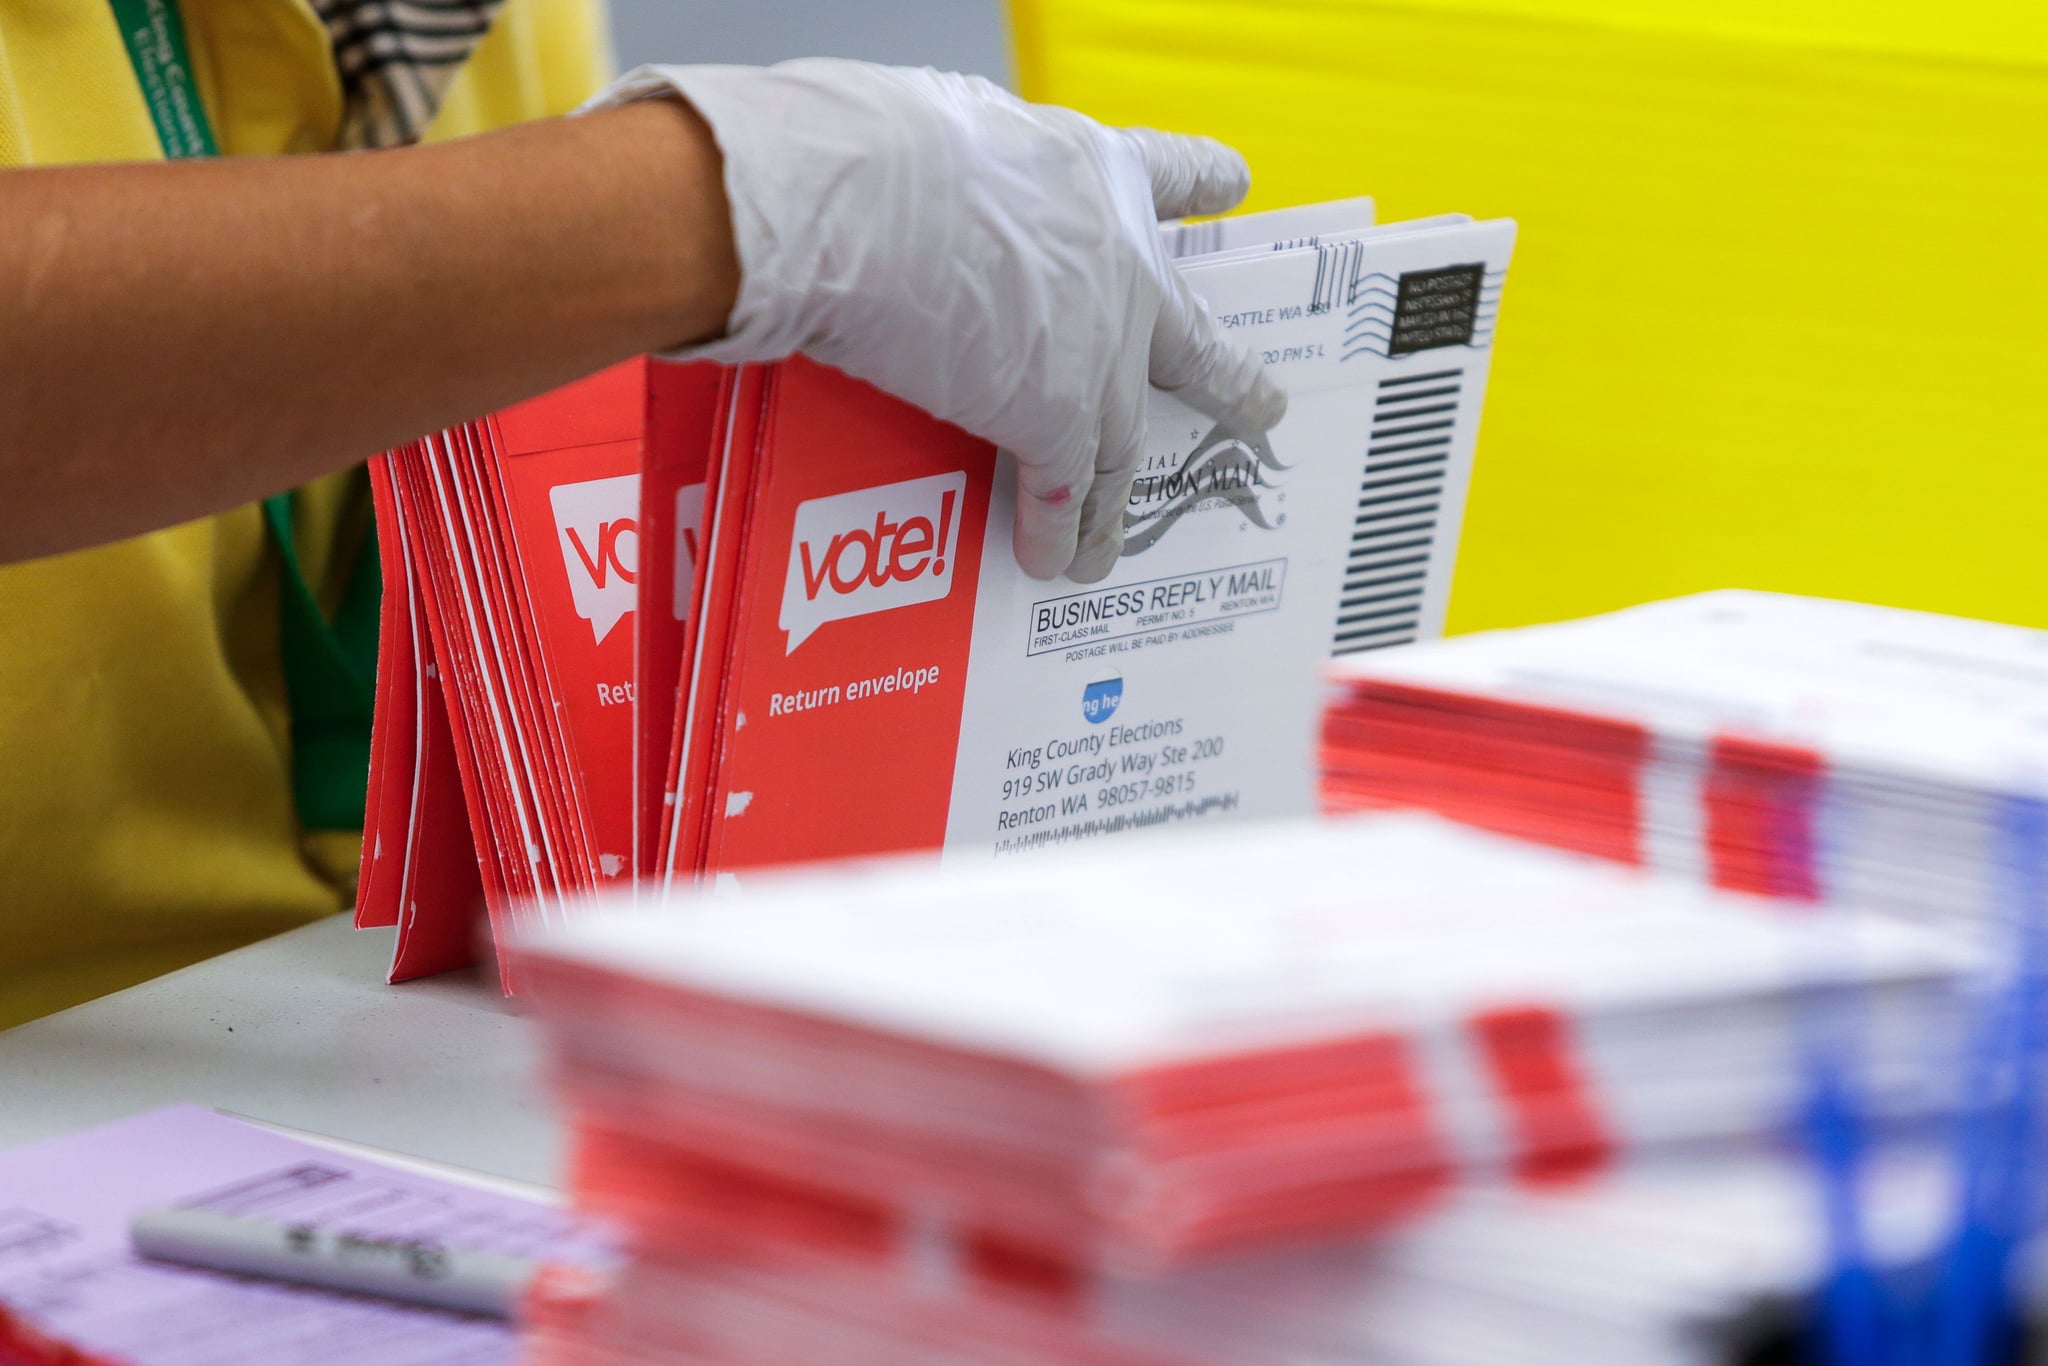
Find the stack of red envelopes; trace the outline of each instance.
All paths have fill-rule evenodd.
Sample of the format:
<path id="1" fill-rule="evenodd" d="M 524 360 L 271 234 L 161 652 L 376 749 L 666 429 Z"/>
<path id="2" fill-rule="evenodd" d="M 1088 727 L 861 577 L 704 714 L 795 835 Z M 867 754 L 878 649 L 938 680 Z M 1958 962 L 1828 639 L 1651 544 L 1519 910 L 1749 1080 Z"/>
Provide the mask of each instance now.
<path id="1" fill-rule="evenodd" d="M 1806 1168 L 1784 1152 L 1731 1150 L 1632 1164 L 1564 1186 L 1485 1185 L 1461 1187 L 1426 1217 L 1382 1236 L 1222 1257 L 1167 1275 L 1139 1277 L 1060 1267 L 952 1233 L 933 1220 L 908 1224 L 800 1189 L 739 1191 L 724 1174 L 706 1189 L 671 1179 L 666 1197 L 719 1213 L 663 1231 L 616 1281 L 554 1282 L 528 1306 L 528 1358 L 542 1366 L 689 1363 L 693 1366 L 783 1366 L 790 1362 L 975 1366 L 1565 1366 L 1606 1363 L 1707 1366 L 1777 1357 L 1802 1331 L 1802 1307 L 1827 1274 L 1826 1222 Z M 1873 1166 L 1864 1183 L 1872 1266 L 1888 1269 L 1922 1266 L 1940 1244 L 1950 1172 L 1927 1152 L 1904 1152 Z"/>
<path id="2" fill-rule="evenodd" d="M 937 722 L 960 709 L 976 596 L 950 587 L 977 574 L 996 455 L 988 446 L 826 368 L 794 361 L 739 370 L 633 362 L 489 418 L 413 443 L 376 462 L 373 474 L 388 581 L 358 924 L 400 926 L 396 980 L 469 961 L 478 891 L 500 941 L 520 922 L 551 923 L 637 874 L 685 877 L 771 862 L 939 846 L 945 835 L 955 736 Z M 810 527 L 879 486 L 911 504 L 879 516 L 891 542 L 855 545 Z M 780 554 L 791 542 L 825 576 L 849 577 L 851 606 L 816 606 L 786 590 Z M 809 700 L 803 673 L 848 679 L 831 689 L 861 715 L 781 720 L 783 698 Z M 788 656 L 827 621 L 906 606 L 863 630 L 833 633 L 793 662 Z M 769 777 L 781 779 L 752 821 L 740 822 Z M 871 586 L 871 577 L 914 570 L 926 581 Z M 748 731 L 750 697 L 771 721 Z"/>
<path id="3" fill-rule="evenodd" d="M 611 369 L 548 397 L 416 442 L 372 464 L 386 583 L 358 924 L 400 926 L 394 981 L 469 962 L 474 950 L 473 911 L 479 892 L 501 936 L 519 917 L 555 920 L 630 871 L 634 813 L 630 783 L 634 633 L 625 623 L 634 606 L 638 501 L 647 365 L 639 362 Z"/>
<path id="4" fill-rule="evenodd" d="M 2043 865 L 2043 799 L 2048 796 L 2048 632 L 1856 603 L 1723 590 L 1581 620 L 1459 637 L 1409 650 L 1335 661 L 1321 747 L 1324 805 L 1332 811 L 1419 806 L 1474 825 L 1736 889 L 1894 911 L 1924 920 L 1982 919 L 2010 889 L 2011 872 Z"/>
<path id="5" fill-rule="evenodd" d="M 533 942 L 521 958 L 553 1042 L 556 1080 L 580 1135 L 573 1181 L 580 1203 L 629 1225 L 645 1256 L 615 1291 L 558 1323 L 571 1343 L 674 1342 L 703 1360 L 1212 1361 L 1187 1345 L 1201 1317 L 1171 1290 L 1207 1261 L 1394 1228 L 1441 1204 L 1458 1180 L 1490 1178 L 1537 1188 L 1586 1179 L 1628 1154 L 1780 1132 L 1800 1116 L 1806 1078 L 1799 1022 L 1807 991 L 1847 985 L 1863 999 L 1864 1094 L 1879 1112 L 1925 1112 L 1945 1104 L 1966 954 L 1934 931 L 1848 914 L 1827 918 L 1495 839 L 1416 815 L 1329 826 L 1240 827 L 1228 841 L 1174 841 L 964 873 L 888 864 L 759 881 L 743 893 L 599 915 Z M 1126 1335 L 1074 1311 L 1103 1279 L 1183 1308 Z"/>
<path id="6" fill-rule="evenodd" d="M 1150 830 L 1311 813 L 1320 664 L 1333 653 L 1404 643 L 1440 632 L 1514 226 L 1453 216 L 1373 226 L 1368 202 L 1348 200 L 1177 231 L 1183 269 L 1233 333 L 1258 350 L 1291 394 L 1287 417 L 1270 432 L 1240 431 L 1160 392 L 1150 396 L 1146 452 L 1123 497 L 1124 554 L 1102 583 L 1030 580 L 1014 561 L 1015 462 L 955 427 L 803 357 L 735 368 L 636 362 L 391 452 L 374 471 L 388 593 L 358 922 L 400 927 L 395 978 L 467 961 L 480 900 L 500 943 L 520 922 L 555 923 L 610 887 L 728 880 L 769 865 L 924 849 L 973 860 Z"/>

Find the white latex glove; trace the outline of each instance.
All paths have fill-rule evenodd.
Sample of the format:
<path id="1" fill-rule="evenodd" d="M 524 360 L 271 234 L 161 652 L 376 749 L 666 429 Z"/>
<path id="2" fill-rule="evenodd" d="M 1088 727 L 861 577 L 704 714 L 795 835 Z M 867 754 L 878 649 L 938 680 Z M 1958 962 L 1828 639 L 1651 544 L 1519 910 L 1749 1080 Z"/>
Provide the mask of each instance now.
<path id="1" fill-rule="evenodd" d="M 775 359 L 800 351 L 881 387 L 1014 453 L 1021 467 L 1015 554 L 1027 573 L 1095 581 L 1110 572 L 1123 544 L 1123 512 L 1144 444 L 1147 380 L 1217 419 L 1262 432 L 1284 414 L 1285 398 L 1252 354 L 1228 340 L 1161 249 L 1159 218 L 1225 211 L 1243 198 L 1250 176 L 1241 156 L 1213 140 L 1105 127 L 1069 110 L 1028 104 L 981 78 L 820 58 L 770 67 L 640 67 L 597 96 L 591 108 L 680 93 L 709 124 L 720 147 L 743 280 L 725 338 L 675 354 L 728 361 Z"/>

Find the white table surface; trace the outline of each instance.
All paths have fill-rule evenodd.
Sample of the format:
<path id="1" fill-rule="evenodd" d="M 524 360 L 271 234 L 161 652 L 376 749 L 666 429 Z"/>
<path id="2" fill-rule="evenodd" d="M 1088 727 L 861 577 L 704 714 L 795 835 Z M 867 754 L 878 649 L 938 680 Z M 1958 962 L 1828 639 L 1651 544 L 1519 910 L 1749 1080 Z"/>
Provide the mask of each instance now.
<path id="1" fill-rule="evenodd" d="M 171 1103 L 193 1101 L 264 1121 L 526 1182 L 555 1185 L 562 1148 L 559 1126 L 540 1080 L 534 1027 L 500 996 L 494 979 L 472 972 L 394 986 L 384 984 L 394 936 L 391 930 L 354 931 L 347 916 L 338 916 L 200 963 L 108 997 L 0 1033 L 0 1147 L 37 1140 Z"/>

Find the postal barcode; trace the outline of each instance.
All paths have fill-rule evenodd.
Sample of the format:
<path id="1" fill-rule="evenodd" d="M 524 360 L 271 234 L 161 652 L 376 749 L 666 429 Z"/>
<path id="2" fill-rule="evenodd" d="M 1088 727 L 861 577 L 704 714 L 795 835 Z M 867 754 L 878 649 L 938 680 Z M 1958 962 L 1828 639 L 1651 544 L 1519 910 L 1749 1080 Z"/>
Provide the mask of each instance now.
<path id="1" fill-rule="evenodd" d="M 1462 386 L 1463 369 L 1446 369 L 1380 380 L 1333 640 L 1333 653 L 1346 654 L 1413 642 L 1420 632 L 1427 571 L 1439 523 L 1444 485 Z"/>

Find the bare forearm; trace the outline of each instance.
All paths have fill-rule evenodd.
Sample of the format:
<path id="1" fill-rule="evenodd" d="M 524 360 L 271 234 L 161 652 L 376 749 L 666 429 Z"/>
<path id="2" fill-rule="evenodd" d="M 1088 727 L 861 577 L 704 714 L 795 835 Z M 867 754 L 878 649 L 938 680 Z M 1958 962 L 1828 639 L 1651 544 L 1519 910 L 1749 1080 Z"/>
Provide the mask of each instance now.
<path id="1" fill-rule="evenodd" d="M 0 561 L 38 556 L 172 524 L 288 488 L 425 431 L 489 410 L 639 352 L 718 334 L 726 322 L 739 277 L 715 148 L 702 124 L 679 105 L 657 102 L 441 146 L 380 154 L 0 172 Z"/>

